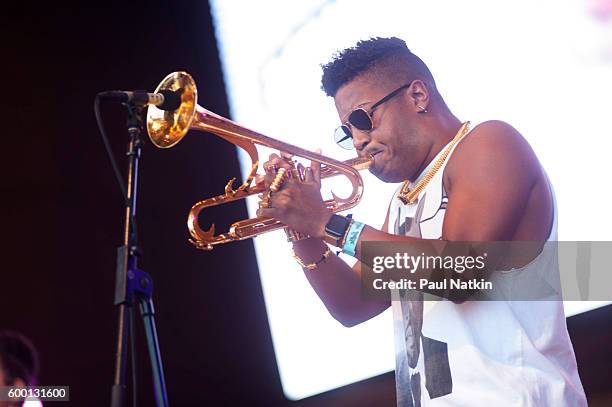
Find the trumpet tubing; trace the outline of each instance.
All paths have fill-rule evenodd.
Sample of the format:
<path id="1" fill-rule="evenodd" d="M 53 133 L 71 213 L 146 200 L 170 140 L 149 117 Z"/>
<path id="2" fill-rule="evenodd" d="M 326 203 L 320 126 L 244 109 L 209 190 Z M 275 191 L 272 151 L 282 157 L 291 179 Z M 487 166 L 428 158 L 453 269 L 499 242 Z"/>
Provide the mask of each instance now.
<path id="1" fill-rule="evenodd" d="M 147 116 L 147 130 L 153 144 L 161 148 L 168 148 L 175 145 L 192 129 L 208 132 L 219 136 L 245 150 L 252 160 L 251 170 L 245 181 L 235 190 L 233 186 L 235 177 L 226 184 L 224 194 L 202 200 L 193 205 L 188 215 L 187 225 L 191 236 L 190 242 L 199 249 L 210 250 L 216 245 L 251 238 L 263 233 L 284 228 L 284 224 L 273 218 L 260 217 L 238 221 L 232 224 L 228 232 L 216 235 L 214 222 L 208 230 L 204 230 L 200 227 L 198 218 L 201 211 L 208 207 L 219 205 L 264 192 L 264 185 L 252 184 L 259 165 L 259 160 L 256 145 L 260 145 L 316 162 L 321 164 L 321 178 L 327 178 L 343 175 L 351 182 L 352 193 L 347 198 L 341 198 L 332 193 L 332 199 L 325 201 L 326 206 L 335 213 L 350 209 L 358 204 L 363 193 L 363 182 L 358 170 L 368 168 L 372 161 L 371 157 L 354 159 L 342 162 L 272 138 L 243 127 L 232 121 L 207 110 L 197 105 L 197 89 L 193 78 L 185 72 L 174 72 L 162 80 L 155 92 L 164 90 L 179 91 L 181 95 L 181 104 L 177 110 L 171 112 L 163 111 L 153 106 L 149 106 Z"/>

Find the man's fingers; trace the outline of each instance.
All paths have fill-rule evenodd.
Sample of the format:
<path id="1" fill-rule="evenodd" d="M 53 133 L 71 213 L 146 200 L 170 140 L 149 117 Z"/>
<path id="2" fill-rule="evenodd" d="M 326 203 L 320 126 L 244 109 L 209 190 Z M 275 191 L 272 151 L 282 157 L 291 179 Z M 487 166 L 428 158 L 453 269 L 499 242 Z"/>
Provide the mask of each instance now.
<path id="1" fill-rule="evenodd" d="M 274 153 L 269 156 L 268 160 L 264 164 L 264 169 L 266 169 L 275 165 L 279 168 L 282 167 L 288 168 L 290 166 L 288 162 L 288 160 L 290 160 L 292 156 L 285 153 L 281 153 L 281 155 Z"/>
<path id="2" fill-rule="evenodd" d="M 290 161 L 292 156 L 281 152 L 281 155 L 274 153 L 270 155 L 268 160 L 263 165 L 264 171 L 266 172 L 266 176 L 271 175 L 275 175 L 279 168 L 283 168 L 290 169 L 291 167 Z"/>
<path id="3" fill-rule="evenodd" d="M 268 173 L 273 172 L 274 167 L 278 165 L 281 160 L 281 158 L 276 154 L 271 154 L 268 159 L 268 161 L 264 162 L 263 167 L 265 172 Z"/>
<path id="4" fill-rule="evenodd" d="M 290 154 L 285 152 L 281 152 L 281 157 L 287 162 L 291 161 L 293 159 L 293 155 Z"/>
<path id="5" fill-rule="evenodd" d="M 296 167 L 297 171 L 297 175 L 299 176 L 299 181 L 303 182 L 304 180 L 305 182 L 305 167 L 302 163 L 298 163 Z"/>
<path id="6" fill-rule="evenodd" d="M 269 156 L 268 161 L 264 164 L 277 164 L 282 160 L 280 156 L 278 154 L 274 153 Z"/>
<path id="7" fill-rule="evenodd" d="M 274 216 L 274 214 L 275 208 L 259 208 L 256 213 L 257 216 L 260 217 L 268 217 L 273 218 Z"/>
<path id="8" fill-rule="evenodd" d="M 263 178 L 265 188 L 269 188 L 277 173 L 279 168 L 289 168 L 289 164 L 278 154 L 274 153 L 269 156 L 268 162 L 267 160 L 263 165 L 263 168 L 265 172 L 265 176 Z"/>
<path id="9" fill-rule="evenodd" d="M 314 182 L 315 179 L 313 174 L 313 170 L 311 167 L 307 167 L 306 169 L 305 167 L 305 172 L 304 181 L 307 182 Z"/>

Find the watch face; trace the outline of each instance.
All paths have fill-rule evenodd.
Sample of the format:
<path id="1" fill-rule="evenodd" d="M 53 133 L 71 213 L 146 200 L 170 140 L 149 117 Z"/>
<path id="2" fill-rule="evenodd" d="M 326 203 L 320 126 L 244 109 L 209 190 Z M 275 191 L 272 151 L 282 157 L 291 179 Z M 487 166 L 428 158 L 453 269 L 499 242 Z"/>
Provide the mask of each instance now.
<path id="1" fill-rule="evenodd" d="M 349 219 L 339 215 L 333 215 L 330 219 L 325 228 L 326 232 L 339 237 L 344 235 L 345 230 L 349 223 Z"/>

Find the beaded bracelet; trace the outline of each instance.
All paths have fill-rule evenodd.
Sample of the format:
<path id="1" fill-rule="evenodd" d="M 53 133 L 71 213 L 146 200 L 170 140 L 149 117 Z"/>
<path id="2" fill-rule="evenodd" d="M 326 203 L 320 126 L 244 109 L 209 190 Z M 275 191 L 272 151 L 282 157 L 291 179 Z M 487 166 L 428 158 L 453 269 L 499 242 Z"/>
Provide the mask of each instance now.
<path id="1" fill-rule="evenodd" d="M 318 268 L 318 265 L 322 262 L 324 262 L 332 253 L 328 246 L 320 259 L 314 262 L 307 264 L 298 256 L 294 252 L 293 248 L 291 249 L 292 255 L 294 258 L 302 268 L 312 271 Z"/>

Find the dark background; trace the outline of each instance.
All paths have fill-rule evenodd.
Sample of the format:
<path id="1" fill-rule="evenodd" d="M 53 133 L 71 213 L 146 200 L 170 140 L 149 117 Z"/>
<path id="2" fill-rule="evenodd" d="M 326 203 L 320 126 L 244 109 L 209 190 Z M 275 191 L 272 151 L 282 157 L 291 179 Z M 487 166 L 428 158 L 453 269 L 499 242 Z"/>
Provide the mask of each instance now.
<path id="1" fill-rule="evenodd" d="M 4 10 L 2 66 L 3 70 L 2 124 L 4 145 L 2 163 L 3 264 L 0 282 L 0 329 L 18 330 L 28 336 L 41 352 L 41 385 L 70 385 L 71 406 L 108 406 L 113 376 L 117 313 L 113 303 L 116 249 L 122 242 L 123 206 L 121 196 L 94 120 L 93 101 L 96 92 L 112 89 L 153 89 L 166 74 L 180 69 L 194 74 L 200 91 L 198 104 L 229 118 L 227 101 L 208 2 L 100 2 L 90 6 L 40 5 L 30 9 L 14 5 Z M 240 174 L 234 146 L 208 134 L 193 132 L 174 149 L 158 150 L 145 139 L 139 189 L 138 225 L 143 255 L 138 265 L 154 277 L 158 331 L 171 404 L 179 406 L 392 406 L 395 402 L 394 381 L 391 373 L 298 402 L 289 402 L 283 396 L 273 351 L 252 242 L 242 242 L 200 253 L 187 243 L 186 215 L 193 202 L 220 193 L 227 179 Z M 592 405 L 605 405 L 610 402 L 611 380 L 608 373 L 612 358 L 612 306 L 567 319 L 583 381 Z M 125 171 L 125 112 L 121 106 L 105 104 L 102 112 L 120 168 Z M 138 331 L 141 405 L 152 405 L 152 385 L 142 329 Z M 214 213 L 218 228 L 247 215 L 242 204 Z"/>

